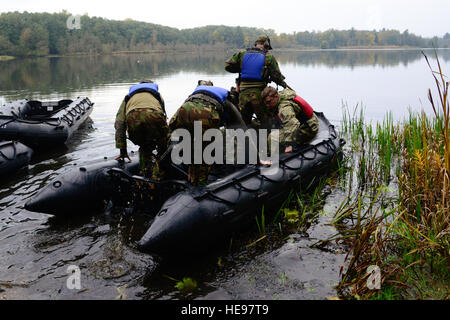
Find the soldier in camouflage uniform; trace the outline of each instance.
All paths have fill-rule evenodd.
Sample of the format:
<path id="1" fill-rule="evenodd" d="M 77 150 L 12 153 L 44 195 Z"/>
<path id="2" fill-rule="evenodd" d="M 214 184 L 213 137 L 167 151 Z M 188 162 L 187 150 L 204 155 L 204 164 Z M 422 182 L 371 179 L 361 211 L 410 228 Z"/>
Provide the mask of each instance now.
<path id="1" fill-rule="evenodd" d="M 265 104 L 273 113 L 279 128 L 279 144 L 284 147 L 284 152 L 292 152 L 293 148 L 293 145 L 305 143 L 313 138 L 317 134 L 319 127 L 319 121 L 316 115 L 313 113 L 309 120 L 302 110 L 302 108 L 293 100 L 296 96 L 296 91 L 289 89 L 285 89 L 279 92 L 275 88 L 268 86 L 262 92 L 262 98 Z M 269 144 L 271 140 L 271 136 L 269 136 Z"/>
<path id="2" fill-rule="evenodd" d="M 253 48 L 248 48 L 233 55 L 225 64 L 225 70 L 234 73 L 239 73 L 237 90 L 239 93 L 239 108 L 246 124 L 251 124 L 255 128 L 269 128 L 271 115 L 270 112 L 264 104 L 261 97 L 261 93 L 268 83 L 272 81 L 286 89 L 285 77 L 281 74 L 278 63 L 273 55 L 268 52 L 272 48 L 270 44 L 270 39 L 266 36 L 262 36 L 257 39 Z M 256 115 L 257 120 L 252 122 L 253 113 Z"/>
<path id="3" fill-rule="evenodd" d="M 169 127 L 172 132 L 179 128 L 184 128 L 190 132 L 192 139 L 194 138 L 194 121 L 202 121 L 202 136 L 205 131 L 212 128 L 220 128 L 223 124 L 227 125 L 226 120 L 229 117 L 224 114 L 231 114 L 233 107 L 238 115 L 239 113 L 234 105 L 229 100 L 229 92 L 225 89 L 213 86 L 211 81 L 198 80 L 198 86 L 194 92 L 189 96 L 171 119 L 169 123 Z M 188 181 L 193 185 L 197 186 L 207 184 L 209 173 L 211 169 L 211 165 L 203 164 L 194 164 L 193 157 L 195 153 L 191 152 L 192 157 L 191 162 L 188 166 Z M 220 97 L 216 96 L 214 91 L 219 92 Z M 203 143 L 202 151 L 207 144 Z M 193 139 L 191 145 L 193 150 Z"/>
<path id="4" fill-rule="evenodd" d="M 164 102 L 158 91 L 158 87 L 151 80 L 147 80 L 131 87 L 129 93 L 122 102 L 116 116 L 115 125 L 115 134 L 116 148 L 120 149 L 120 154 L 115 160 L 129 158 L 127 151 L 126 132 L 128 132 L 128 138 L 135 144 L 139 146 L 139 159 L 141 174 L 146 177 L 158 180 L 162 179 L 164 174 L 159 167 L 159 158 L 163 152 L 167 149 L 169 138 L 169 129 L 167 123 L 167 119 L 164 107 Z M 152 155 L 155 148 L 157 151 L 157 156 Z"/>

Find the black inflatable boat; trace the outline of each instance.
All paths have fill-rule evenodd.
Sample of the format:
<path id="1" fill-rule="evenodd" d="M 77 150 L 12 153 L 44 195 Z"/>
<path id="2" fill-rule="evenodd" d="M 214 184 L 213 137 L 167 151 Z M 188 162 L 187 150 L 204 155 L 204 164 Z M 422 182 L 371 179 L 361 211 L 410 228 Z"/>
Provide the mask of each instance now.
<path id="1" fill-rule="evenodd" d="M 298 184 L 307 185 L 313 181 L 330 173 L 335 167 L 336 161 L 342 154 L 342 147 L 346 142 L 338 137 L 334 128 L 322 113 L 316 113 L 320 121 L 320 130 L 316 137 L 308 144 L 303 146 L 296 152 L 285 154 L 281 154 L 278 168 L 275 173 L 267 174 L 263 173 L 260 166 L 248 165 L 203 187 L 189 189 L 178 193 L 165 201 L 148 230 L 138 243 L 139 251 L 164 255 L 178 254 L 184 252 L 201 252 L 245 225 L 245 222 L 254 219 L 255 214 L 262 214 L 259 210 L 264 203 L 266 210 L 277 210 L 289 193 L 290 188 Z"/>
<path id="2" fill-rule="evenodd" d="M 74 100 L 64 100 L 43 102 L 32 100 L 19 100 L 3 105 L 0 109 L 0 140 L 17 140 L 33 148 L 46 147 L 65 143 L 85 120 L 89 117 L 93 109 L 93 104 L 87 97 Z"/>
<path id="3" fill-rule="evenodd" d="M 114 193 L 117 186 L 113 184 L 114 177 L 109 173 L 112 168 L 116 168 L 122 170 L 130 175 L 138 174 L 139 170 L 139 161 L 137 156 L 131 155 L 132 162 L 103 159 L 91 165 L 74 167 L 66 173 L 58 176 L 41 190 L 30 200 L 25 204 L 25 208 L 30 211 L 45 213 L 57 216 L 70 216 L 74 214 L 81 214 L 91 212 L 98 208 L 103 208 L 105 201 L 111 198 Z"/>
<path id="4" fill-rule="evenodd" d="M 115 195 L 123 188 L 140 189 L 142 195 L 154 195 L 159 193 L 162 204 L 149 228 L 138 244 L 138 248 L 144 252 L 163 254 L 170 254 L 177 252 L 203 251 L 210 245 L 239 228 L 245 220 L 251 219 L 263 203 L 268 210 L 273 206 L 276 210 L 287 196 L 291 187 L 301 183 L 307 185 L 315 179 L 328 174 L 333 170 L 335 162 L 342 154 L 342 147 L 345 142 L 338 137 L 334 128 L 322 113 L 316 113 L 320 122 L 319 133 L 310 143 L 302 146 L 296 152 L 280 155 L 279 165 L 275 173 L 264 174 L 258 165 L 247 165 L 236 167 L 224 166 L 226 170 L 213 170 L 210 176 L 210 183 L 203 187 L 193 187 L 180 180 L 170 180 L 159 184 L 139 176 L 135 176 L 138 170 L 136 158 L 130 163 L 119 163 L 113 160 L 79 168 L 75 168 L 64 175 L 58 177 L 34 196 L 25 206 L 27 210 L 65 216 L 71 212 L 67 208 L 80 214 L 88 206 L 101 203 L 109 199 L 115 199 Z M 183 172 L 183 168 L 174 166 L 173 173 Z"/>
<path id="5" fill-rule="evenodd" d="M 149 205 L 153 208 L 162 204 L 161 199 L 165 200 L 171 195 L 180 190 L 188 187 L 187 181 L 165 180 L 161 182 L 152 181 L 139 176 L 139 158 L 132 150 L 130 154 L 131 161 L 119 161 L 106 159 L 95 161 L 91 164 L 80 166 L 76 165 L 67 172 L 58 176 L 54 179 L 29 200 L 25 203 L 25 210 L 50 214 L 56 216 L 64 216 L 69 217 L 75 215 L 91 214 L 105 209 L 105 203 L 112 201 L 115 206 L 123 208 L 124 203 L 129 207 L 134 205 L 143 207 Z M 145 193 L 152 193 L 147 197 L 148 201 L 136 202 L 134 198 L 136 192 Z M 154 201 L 155 195 L 160 201 Z M 158 206 L 154 212 L 158 212 Z"/>
<path id="6" fill-rule="evenodd" d="M 0 177 L 4 177 L 10 175 L 26 165 L 30 162 L 33 151 L 32 149 L 19 142 L 15 141 L 0 141 Z"/>

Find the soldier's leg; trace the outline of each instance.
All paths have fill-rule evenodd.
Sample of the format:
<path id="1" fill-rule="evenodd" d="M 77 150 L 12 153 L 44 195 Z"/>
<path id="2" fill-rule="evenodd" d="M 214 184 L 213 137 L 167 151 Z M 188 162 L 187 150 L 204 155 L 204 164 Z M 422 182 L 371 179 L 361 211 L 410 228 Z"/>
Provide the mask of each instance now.
<path id="1" fill-rule="evenodd" d="M 153 170 L 153 174 L 152 178 L 159 181 L 164 179 L 166 173 L 163 167 L 164 166 L 160 166 L 160 160 L 161 156 L 165 153 L 169 145 L 170 138 L 169 127 L 164 119 L 160 119 L 154 122 L 155 126 L 155 130 L 157 134 L 154 141 L 155 145 L 156 145 L 157 155 L 155 159 Z"/>
<path id="2" fill-rule="evenodd" d="M 248 90 L 243 90 L 239 95 L 239 101 L 238 108 L 245 123 L 248 125 L 251 123 L 254 112 L 254 110 Z"/>
<path id="3" fill-rule="evenodd" d="M 199 166 L 198 171 L 197 185 L 201 186 L 202 185 L 206 185 L 208 182 L 208 177 L 211 169 L 211 165 L 210 165 L 203 164 Z"/>
<path id="4" fill-rule="evenodd" d="M 194 164 L 193 157 L 191 163 L 188 167 L 188 180 L 191 184 L 195 186 L 206 185 L 208 181 L 208 176 L 211 169 L 211 165 L 208 165 L 202 162 L 202 164 Z M 202 153 L 207 144 L 203 142 L 202 151 Z M 194 150 L 193 149 L 190 156 L 194 157 Z M 192 142 L 191 146 L 194 147 L 194 145 Z"/>
<path id="5" fill-rule="evenodd" d="M 276 133 L 275 135 L 275 131 L 271 131 L 268 136 L 267 142 L 267 146 L 268 154 L 273 157 L 272 152 L 275 152 L 276 147 L 278 146 L 278 151 L 280 152 L 284 152 L 284 148 L 283 151 L 280 147 L 280 141 L 279 130 L 277 135 Z"/>
<path id="6" fill-rule="evenodd" d="M 140 168 L 141 174 L 145 177 L 152 178 L 153 172 L 153 160 L 154 156 L 153 154 L 154 146 L 152 145 L 144 145 L 146 146 L 141 146 L 139 150 L 139 158 Z"/>
<path id="7" fill-rule="evenodd" d="M 166 174 L 166 172 L 163 166 L 160 166 L 160 159 L 163 154 L 164 154 L 168 147 L 169 136 L 168 133 L 168 129 L 162 128 L 161 131 L 161 135 L 159 139 L 155 142 L 156 144 L 157 155 L 153 164 L 152 179 L 159 181 L 164 179 Z"/>
<path id="8" fill-rule="evenodd" d="M 139 162 L 140 174 L 146 176 L 146 168 L 151 164 L 151 156 L 149 161 L 148 159 L 150 151 L 148 151 L 149 146 L 147 145 L 145 137 L 145 122 L 143 119 L 143 115 L 142 110 L 132 110 L 127 116 L 127 125 L 128 137 L 134 144 L 139 146 Z"/>
<path id="9" fill-rule="evenodd" d="M 209 173 L 211 169 L 211 165 L 201 164 L 193 164 L 188 166 L 188 180 L 192 185 L 196 186 L 200 186 L 205 185 L 208 183 L 208 179 Z"/>
<path id="10" fill-rule="evenodd" d="M 168 133 L 168 127 L 164 115 L 149 109 L 142 109 L 140 110 L 132 110 L 127 116 L 127 122 L 129 138 L 135 144 L 140 146 L 139 154 L 141 174 L 147 177 L 152 177 L 156 177 L 160 174 L 159 169 L 159 165 L 155 176 L 153 175 L 153 167 L 155 159 L 152 151 L 156 149 L 163 150 L 167 147 Z"/>
<path id="11" fill-rule="evenodd" d="M 251 123 L 253 128 L 258 128 L 262 124 L 266 122 L 267 120 L 268 109 L 265 105 L 261 96 L 262 88 L 250 88 L 244 90 L 239 96 L 239 104 L 242 116 L 247 125 Z M 257 120 L 251 118 L 255 114 Z"/>
<path id="12" fill-rule="evenodd" d="M 152 174 L 151 176 L 153 180 L 160 181 L 164 179 L 165 175 L 165 170 L 162 169 L 159 164 L 159 160 L 157 159 L 155 159 L 152 170 Z"/>
<path id="13" fill-rule="evenodd" d="M 307 126 L 306 124 L 302 124 L 299 128 L 299 133 L 298 142 L 300 143 L 304 143 L 310 140 L 315 137 L 319 129 L 319 120 L 315 114 L 313 114 L 311 118 L 307 120 Z"/>

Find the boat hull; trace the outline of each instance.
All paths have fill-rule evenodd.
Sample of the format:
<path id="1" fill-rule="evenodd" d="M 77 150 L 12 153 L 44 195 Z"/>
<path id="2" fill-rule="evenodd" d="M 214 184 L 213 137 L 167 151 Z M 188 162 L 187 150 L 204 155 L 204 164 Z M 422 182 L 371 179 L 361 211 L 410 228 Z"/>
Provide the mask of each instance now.
<path id="1" fill-rule="evenodd" d="M 32 149 L 21 143 L 16 141 L 0 141 L 0 177 L 9 176 L 14 173 L 21 168 L 29 164 L 33 151 Z"/>
<path id="2" fill-rule="evenodd" d="M 131 156 L 132 161 L 103 160 L 94 164 L 72 168 L 69 172 L 58 176 L 54 179 L 29 200 L 25 205 L 26 210 L 50 214 L 57 216 L 70 216 L 76 214 L 81 214 L 91 212 L 97 208 L 103 208 L 105 200 L 109 199 L 115 188 L 112 177 L 108 172 L 113 168 L 120 168 L 131 174 L 137 174 L 139 170 L 139 161 L 136 156 Z"/>

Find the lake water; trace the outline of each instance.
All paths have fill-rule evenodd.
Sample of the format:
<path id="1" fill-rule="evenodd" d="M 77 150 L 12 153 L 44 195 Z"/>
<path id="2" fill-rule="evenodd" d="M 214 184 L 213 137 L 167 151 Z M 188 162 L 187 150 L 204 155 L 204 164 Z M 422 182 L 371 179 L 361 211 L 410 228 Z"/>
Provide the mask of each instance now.
<path id="1" fill-rule="evenodd" d="M 149 78 L 156 81 L 166 102 L 168 115 L 171 116 L 192 91 L 198 79 L 210 79 L 218 86 L 229 88 L 233 85 L 236 74 L 227 73 L 223 68 L 224 62 L 232 53 L 208 53 L 199 54 L 140 54 L 112 56 L 41 58 L 6 61 L 0 64 L 0 103 L 25 97 L 39 99 L 52 99 L 78 95 L 87 95 L 98 105 L 92 117 L 114 113 L 130 84 Z M 332 121 L 341 119 L 341 107 L 344 102 L 352 108 L 358 104 L 365 106 L 368 119 L 381 120 L 388 110 L 393 111 L 394 118 L 401 119 L 409 109 L 431 111 L 427 98 L 428 87 L 434 89 L 435 85 L 425 60 L 420 50 L 339 50 L 330 51 L 274 52 L 288 84 L 293 88 L 316 109 L 325 113 Z M 450 62 L 450 50 L 440 49 L 438 53 L 443 70 L 448 70 Z M 434 62 L 434 50 L 424 50 L 429 58 Z"/>
<path id="2" fill-rule="evenodd" d="M 199 79 L 212 80 L 216 86 L 231 88 L 237 75 L 223 71 L 224 62 L 233 52 L 208 54 L 137 54 L 110 56 L 17 59 L 0 63 L 0 104 L 23 98 L 42 100 L 71 99 L 81 96 L 88 96 L 95 104 L 89 121 L 64 148 L 35 155 L 29 167 L 0 183 L 0 298 L 10 299 L 19 298 L 47 299 L 52 298 L 114 299 L 123 291 L 128 298 L 161 299 L 184 298 L 174 287 L 175 283 L 166 276 L 180 279 L 186 276 L 196 279 L 199 284 L 198 289 L 187 298 L 262 299 L 313 299 L 336 295 L 332 286 L 339 280 L 338 272 L 345 256 L 339 248 L 329 248 L 325 251 L 309 247 L 313 242 L 330 236 L 336 231 L 326 224 L 328 218 L 322 215 L 308 231 L 308 235 L 293 233 L 287 241 L 262 250 L 237 248 L 231 252 L 213 253 L 203 260 L 192 263 L 185 262 L 164 268 L 151 256 L 139 253 L 134 247 L 137 237 L 131 230 L 136 221 L 121 223 L 100 215 L 51 222 L 48 215 L 30 212 L 23 209 L 24 203 L 55 176 L 69 170 L 75 164 L 87 164 L 106 157 L 115 157 L 119 151 L 114 148 L 114 121 L 117 110 L 130 85 L 149 78 L 157 82 L 166 103 L 169 118 L 193 90 Z M 324 112 L 331 122 L 339 126 L 342 116 L 342 105 L 346 104 L 351 109 L 358 105 L 365 106 L 367 121 L 381 121 L 387 112 L 391 111 L 395 119 L 401 119 L 408 114 L 408 109 L 432 112 L 427 96 L 427 90 L 436 86 L 420 50 L 340 50 L 332 51 L 274 52 L 288 84 L 293 88 L 317 110 Z M 67 267 L 70 263 L 78 265 L 82 271 L 82 290 L 70 290 L 66 287 Z M 444 73 L 450 70 L 450 50 L 437 50 Z M 336 203 L 331 194 L 323 211 L 332 211 Z M 425 51 L 431 59 L 434 55 L 433 51 Z"/>

